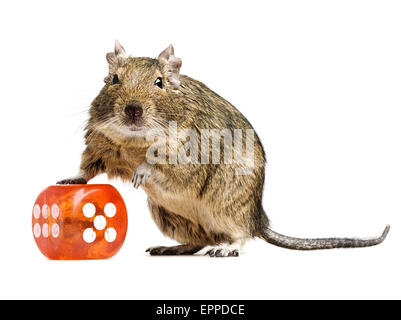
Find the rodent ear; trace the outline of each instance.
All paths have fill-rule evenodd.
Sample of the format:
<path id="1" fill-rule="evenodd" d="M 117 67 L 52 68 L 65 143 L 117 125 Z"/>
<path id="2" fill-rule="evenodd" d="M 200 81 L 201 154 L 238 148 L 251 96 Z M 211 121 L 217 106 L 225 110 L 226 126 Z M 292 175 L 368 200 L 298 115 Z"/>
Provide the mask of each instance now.
<path id="1" fill-rule="evenodd" d="M 115 39 L 115 43 L 114 52 L 117 57 L 121 57 L 126 58 L 126 52 L 124 48 L 117 39 L 116 41 Z"/>
<path id="2" fill-rule="evenodd" d="M 126 52 L 124 48 L 120 43 L 118 40 L 115 40 L 114 52 L 111 52 L 106 54 L 106 58 L 109 64 L 113 64 L 116 60 L 116 58 L 126 58 Z"/>
<path id="3" fill-rule="evenodd" d="M 163 67 L 163 72 L 165 73 L 171 88 L 174 89 L 178 89 L 180 85 L 179 75 L 179 71 L 181 67 L 183 61 L 179 58 L 174 56 L 174 49 L 172 45 L 168 45 L 170 46 L 163 51 L 162 51 L 158 57 L 158 60 L 162 63 Z"/>
<path id="4" fill-rule="evenodd" d="M 171 43 L 167 48 L 160 53 L 158 57 L 159 60 L 162 59 L 168 60 L 170 56 L 174 56 L 174 48 Z"/>
<path id="5" fill-rule="evenodd" d="M 109 76 L 105 78 L 105 82 L 107 82 L 111 74 L 114 74 L 118 68 L 119 63 L 118 62 L 125 59 L 126 57 L 126 52 L 124 48 L 120 43 L 118 40 L 115 40 L 114 52 L 110 52 L 106 54 L 106 59 L 109 64 Z"/>

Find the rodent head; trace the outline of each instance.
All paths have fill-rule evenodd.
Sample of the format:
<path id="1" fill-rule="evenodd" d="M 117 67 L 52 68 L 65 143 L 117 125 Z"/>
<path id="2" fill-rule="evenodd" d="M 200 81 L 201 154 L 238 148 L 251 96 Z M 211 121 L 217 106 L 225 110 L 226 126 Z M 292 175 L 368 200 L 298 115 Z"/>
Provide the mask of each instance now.
<path id="1" fill-rule="evenodd" d="M 105 55 L 109 65 L 109 73 L 105 80 L 105 85 L 99 94 L 92 103 L 90 111 L 90 119 L 87 127 L 98 130 L 110 136 L 116 136 L 126 138 L 144 137 L 149 130 L 166 128 L 173 112 L 170 107 L 174 104 L 175 97 L 180 94 L 178 89 L 180 85 L 179 72 L 182 63 L 180 59 L 174 56 L 174 49 L 172 44 L 160 54 L 157 59 L 127 57 L 125 50 L 118 41 L 116 41 L 114 51 Z"/>

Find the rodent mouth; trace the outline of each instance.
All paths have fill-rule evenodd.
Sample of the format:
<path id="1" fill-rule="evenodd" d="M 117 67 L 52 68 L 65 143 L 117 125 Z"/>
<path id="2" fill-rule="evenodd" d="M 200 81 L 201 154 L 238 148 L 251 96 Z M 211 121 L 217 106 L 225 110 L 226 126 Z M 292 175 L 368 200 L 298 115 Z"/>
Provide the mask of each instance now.
<path id="1" fill-rule="evenodd" d="M 130 138 L 137 137 L 142 137 L 146 135 L 147 129 L 143 126 L 140 127 L 126 124 L 122 124 L 118 125 L 116 124 L 112 124 L 112 129 L 113 127 L 114 131 L 120 135 Z"/>
<path id="2" fill-rule="evenodd" d="M 139 131 L 141 131 L 145 129 L 142 127 L 133 127 L 131 126 L 127 128 L 129 129 L 129 130 L 134 132 Z"/>
<path id="3" fill-rule="evenodd" d="M 133 132 L 143 131 L 145 129 L 143 125 L 144 124 L 142 119 L 137 118 L 133 119 L 130 119 L 124 118 L 121 122 L 122 127 L 125 127 L 128 131 Z"/>

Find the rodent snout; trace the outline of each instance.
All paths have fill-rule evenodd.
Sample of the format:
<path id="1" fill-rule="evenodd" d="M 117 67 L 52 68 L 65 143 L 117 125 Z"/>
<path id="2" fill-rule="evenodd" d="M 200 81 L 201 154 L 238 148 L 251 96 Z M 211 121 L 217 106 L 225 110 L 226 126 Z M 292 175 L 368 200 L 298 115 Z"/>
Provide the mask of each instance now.
<path id="1" fill-rule="evenodd" d="M 142 116 L 143 114 L 143 108 L 140 106 L 136 104 L 128 104 L 125 108 L 124 113 L 132 120 L 133 120 Z"/>

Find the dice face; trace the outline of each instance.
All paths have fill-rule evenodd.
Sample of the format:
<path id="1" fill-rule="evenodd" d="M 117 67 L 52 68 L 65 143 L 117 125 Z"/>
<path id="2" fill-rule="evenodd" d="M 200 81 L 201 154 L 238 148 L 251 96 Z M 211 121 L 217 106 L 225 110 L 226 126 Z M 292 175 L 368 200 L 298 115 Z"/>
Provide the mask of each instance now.
<path id="1" fill-rule="evenodd" d="M 34 239 L 41 252 L 48 258 L 59 260 L 102 259 L 108 258 L 116 254 L 121 247 L 125 239 L 128 221 L 126 208 L 123 199 L 116 189 L 110 185 L 92 184 L 94 185 L 57 185 L 46 188 L 38 197 L 34 205 L 32 215 L 32 228 Z"/>

